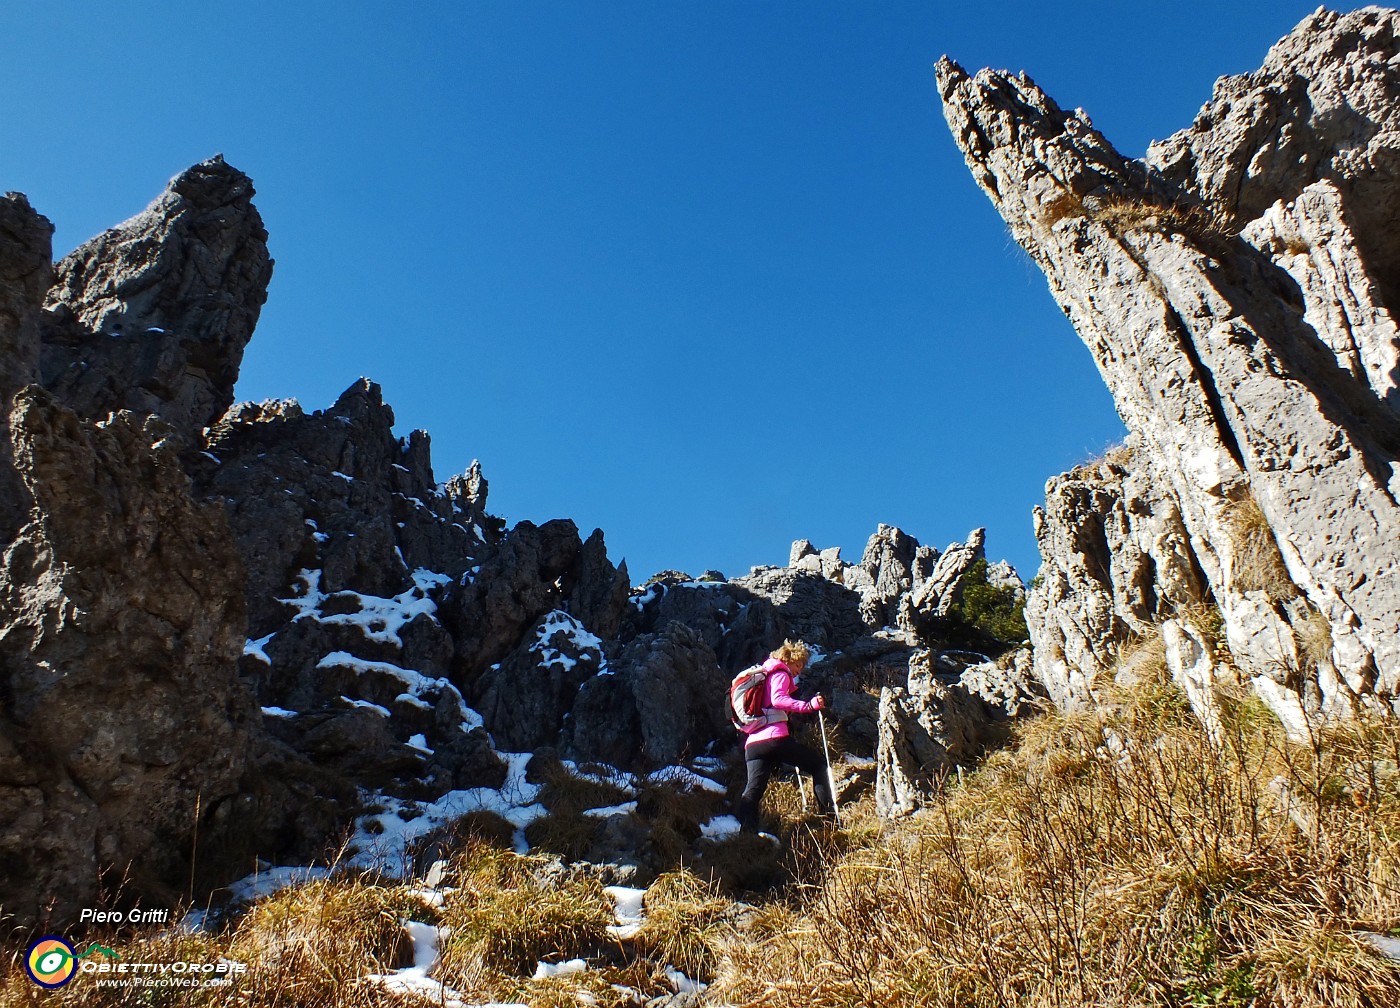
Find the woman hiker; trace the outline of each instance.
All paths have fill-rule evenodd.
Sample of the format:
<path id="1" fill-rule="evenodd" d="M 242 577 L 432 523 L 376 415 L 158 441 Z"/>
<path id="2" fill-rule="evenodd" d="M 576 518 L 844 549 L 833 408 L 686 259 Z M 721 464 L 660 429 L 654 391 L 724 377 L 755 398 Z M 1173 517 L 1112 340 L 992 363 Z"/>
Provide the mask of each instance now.
<path id="1" fill-rule="evenodd" d="M 793 697 L 795 684 L 809 662 L 810 650 L 804 643 L 789 640 L 772 653 L 762 667 L 767 676 L 762 688 L 762 706 L 765 717 L 748 735 L 745 744 L 747 783 L 737 806 L 737 814 L 742 832 L 756 832 L 760 804 L 773 770 L 780 764 L 789 764 L 812 778 L 818 815 L 828 816 L 835 812 L 826 764 L 821 754 L 790 737 L 788 718 L 793 713 L 810 714 L 826 709 L 826 699 L 818 693 L 809 703 Z"/>

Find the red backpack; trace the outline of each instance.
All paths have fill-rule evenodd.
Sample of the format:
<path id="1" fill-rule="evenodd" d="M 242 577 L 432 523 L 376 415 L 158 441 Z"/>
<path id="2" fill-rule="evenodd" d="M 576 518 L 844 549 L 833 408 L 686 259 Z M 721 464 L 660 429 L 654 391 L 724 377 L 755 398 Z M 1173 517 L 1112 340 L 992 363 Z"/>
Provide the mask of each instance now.
<path id="1" fill-rule="evenodd" d="M 761 663 L 745 669 L 735 676 L 729 688 L 729 710 L 731 723 L 739 730 L 749 734 L 769 721 L 763 711 L 768 673 Z"/>

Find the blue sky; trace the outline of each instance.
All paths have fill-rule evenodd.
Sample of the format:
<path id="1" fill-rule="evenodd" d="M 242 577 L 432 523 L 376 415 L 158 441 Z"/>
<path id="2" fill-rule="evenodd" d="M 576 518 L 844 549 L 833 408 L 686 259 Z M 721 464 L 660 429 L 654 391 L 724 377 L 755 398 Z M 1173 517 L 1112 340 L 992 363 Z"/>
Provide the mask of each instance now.
<path id="1" fill-rule="evenodd" d="M 440 481 L 480 458 L 491 487 L 491 510 L 510 521 L 573 517 L 585 533 L 598 526 L 638 582 L 662 567 L 742 573 L 753 564 L 785 562 L 793 538 L 839 547 L 853 561 L 879 521 L 940 547 L 984 524 L 991 556 L 1009 558 L 1028 580 L 1038 566 L 1030 518 L 1047 478 L 1100 452 L 1124 433 L 1090 357 L 964 167 L 939 111 L 931 67 L 944 52 L 966 66 L 1025 70 L 1063 106 L 1083 108 L 1128 155 L 1190 123 L 1218 75 L 1251 71 L 1316 2 L 1024 3 L 521 2 L 113 4 L 16 1 L 7 6 L 0 61 L 7 139 L 0 151 L 0 188 L 23 192 L 56 224 L 55 255 L 142 209 L 174 173 L 219 151 L 254 178 L 277 265 L 268 303 L 244 361 L 239 398 L 293 397 L 318 410 L 362 374 L 382 383 L 401 432 L 428 429 Z"/>

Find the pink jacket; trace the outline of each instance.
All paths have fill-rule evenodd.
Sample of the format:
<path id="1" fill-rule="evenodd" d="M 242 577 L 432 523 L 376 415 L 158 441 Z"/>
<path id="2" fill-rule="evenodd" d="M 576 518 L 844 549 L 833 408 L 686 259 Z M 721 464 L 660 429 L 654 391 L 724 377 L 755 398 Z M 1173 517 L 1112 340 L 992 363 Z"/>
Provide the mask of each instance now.
<path id="1" fill-rule="evenodd" d="M 794 681 L 788 666 L 779 660 L 771 658 L 764 662 L 763 667 L 768 674 L 764 688 L 763 708 L 765 712 L 800 713 L 815 713 L 818 709 L 813 703 L 796 699 L 793 695 Z M 789 736 L 789 727 L 785 718 L 757 730 L 748 736 L 745 742 L 746 747 L 755 743 Z"/>

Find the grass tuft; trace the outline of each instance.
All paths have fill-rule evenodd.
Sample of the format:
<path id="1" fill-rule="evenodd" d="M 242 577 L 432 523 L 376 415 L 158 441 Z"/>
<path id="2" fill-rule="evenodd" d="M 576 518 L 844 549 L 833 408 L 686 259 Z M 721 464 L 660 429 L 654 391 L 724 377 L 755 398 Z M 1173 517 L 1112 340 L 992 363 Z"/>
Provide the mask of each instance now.
<path id="1" fill-rule="evenodd" d="M 1274 532 L 1256 499 L 1250 494 L 1232 505 L 1229 520 L 1236 546 L 1234 577 L 1235 586 L 1242 591 L 1262 591 L 1270 601 L 1286 601 L 1301 595 L 1289 574 L 1274 536 Z"/>
<path id="2" fill-rule="evenodd" d="M 538 961 L 560 961 L 593 954 L 607 942 L 606 927 L 613 923 L 612 904 L 597 879 L 588 878 L 555 879 L 543 871 L 548 859 L 521 856 L 488 848 L 477 848 L 456 861 L 459 889 L 444 911 L 442 924 L 451 930 L 443 951 L 442 970 L 447 977 L 457 976 L 464 987 L 474 986 L 494 971 L 512 974 L 531 973 Z"/>
<path id="3" fill-rule="evenodd" d="M 648 890 L 645 899 L 646 921 L 634 940 L 635 948 L 649 959 L 676 967 L 692 978 L 706 982 L 713 978 L 724 944 L 724 938 L 732 926 L 734 903 L 724 897 L 715 883 L 701 878 L 688 871 L 682 870 L 661 875 Z"/>

